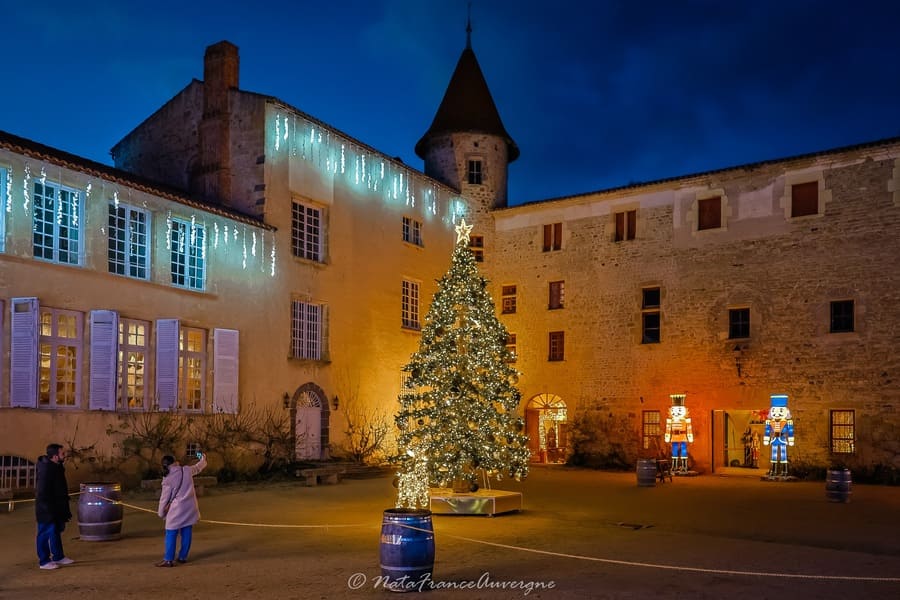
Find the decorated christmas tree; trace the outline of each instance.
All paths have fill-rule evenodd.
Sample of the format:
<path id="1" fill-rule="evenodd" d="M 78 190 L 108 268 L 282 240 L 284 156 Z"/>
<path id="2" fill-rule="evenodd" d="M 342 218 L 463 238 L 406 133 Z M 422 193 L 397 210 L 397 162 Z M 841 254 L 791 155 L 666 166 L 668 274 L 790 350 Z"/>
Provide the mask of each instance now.
<path id="1" fill-rule="evenodd" d="M 517 373 L 510 365 L 512 357 L 506 346 L 508 331 L 496 317 L 494 303 L 487 289 L 487 281 L 479 275 L 474 256 L 468 246 L 470 227 L 463 219 L 457 229 L 457 240 L 449 271 L 440 279 L 422 330 L 420 346 L 403 370 L 408 374 L 400 398 L 400 408 L 396 416 L 399 452 L 396 460 L 400 463 L 398 507 L 416 508 L 428 506 L 428 487 L 465 487 L 475 491 L 480 474 L 499 480 L 505 475 L 520 480 L 527 475 L 530 455 L 522 417 L 518 413 L 520 394 L 516 387 Z"/>

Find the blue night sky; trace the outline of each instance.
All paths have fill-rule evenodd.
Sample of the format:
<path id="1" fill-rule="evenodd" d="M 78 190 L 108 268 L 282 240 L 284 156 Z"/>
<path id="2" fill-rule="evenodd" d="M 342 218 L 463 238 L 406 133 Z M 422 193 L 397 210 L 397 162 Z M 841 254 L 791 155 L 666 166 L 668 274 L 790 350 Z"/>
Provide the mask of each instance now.
<path id="1" fill-rule="evenodd" d="M 510 204 L 563 196 L 826 149 L 900 135 L 900 3 L 884 1 L 671 1 L 476 0 L 472 1 L 473 47 L 506 127 L 521 149 L 521 158 L 510 166 Z M 4 2 L 1 41 L 4 60 L 0 98 L 0 129 L 109 165 L 109 148 L 193 79 L 203 79 L 202 58 L 206 46 L 227 38 L 240 48 L 242 89 L 274 96 L 421 171 L 424 165 L 412 148 L 429 126 L 465 43 L 466 0 L 366 0 L 261 2 L 193 0 L 142 2 L 52 0 L 38 3 Z"/>

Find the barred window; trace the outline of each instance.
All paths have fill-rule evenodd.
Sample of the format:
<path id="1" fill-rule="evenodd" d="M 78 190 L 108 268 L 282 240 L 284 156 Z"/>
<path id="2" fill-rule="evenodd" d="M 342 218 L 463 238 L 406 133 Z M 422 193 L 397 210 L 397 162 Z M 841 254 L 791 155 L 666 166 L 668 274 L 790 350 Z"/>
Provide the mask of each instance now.
<path id="1" fill-rule="evenodd" d="M 147 279 L 149 271 L 148 216 L 147 211 L 122 204 L 110 203 L 108 210 L 108 272 L 141 279 Z"/>
<path id="2" fill-rule="evenodd" d="M 294 300 L 292 306 L 291 356 L 295 358 L 315 360 L 321 360 L 323 355 L 323 328 L 324 306 L 320 304 L 315 304 Z"/>
<path id="3" fill-rule="evenodd" d="M 322 209 L 314 206 L 292 202 L 292 219 L 291 240 L 292 254 L 297 257 L 323 263 L 323 253 Z"/>
<path id="4" fill-rule="evenodd" d="M 837 454 L 851 454 L 855 453 L 855 410 L 831 410 L 830 414 L 831 430 L 831 452 Z"/>
<path id="5" fill-rule="evenodd" d="M 401 323 L 403 328 L 420 329 L 419 312 L 419 283 L 409 280 L 403 279 L 402 284 L 401 311 Z"/>
<path id="6" fill-rule="evenodd" d="M 652 411 L 643 411 L 642 424 L 642 445 L 643 449 L 652 449 L 658 447 L 660 435 L 660 411 L 654 410 Z"/>
<path id="7" fill-rule="evenodd" d="M 80 255 L 83 221 L 80 217 L 82 209 L 81 195 L 78 190 L 47 182 L 35 181 L 33 188 L 34 211 L 33 216 L 33 257 L 59 263 L 75 265 L 80 264 Z"/>
<path id="8" fill-rule="evenodd" d="M 205 226 L 181 219 L 172 219 L 172 225 L 170 241 L 171 253 L 171 278 L 174 285 L 196 290 L 203 290 L 205 286 Z"/>

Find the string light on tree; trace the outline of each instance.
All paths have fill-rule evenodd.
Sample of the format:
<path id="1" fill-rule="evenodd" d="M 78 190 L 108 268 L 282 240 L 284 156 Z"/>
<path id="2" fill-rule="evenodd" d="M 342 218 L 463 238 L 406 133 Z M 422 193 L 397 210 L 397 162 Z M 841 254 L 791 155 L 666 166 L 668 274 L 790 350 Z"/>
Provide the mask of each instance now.
<path id="1" fill-rule="evenodd" d="M 474 488 L 481 472 L 500 480 L 504 473 L 518 480 L 527 476 L 530 457 L 523 418 L 517 413 L 521 395 L 516 387 L 518 375 L 510 365 L 511 356 L 506 346 L 508 332 L 496 316 L 494 303 L 487 289 L 487 281 L 479 275 L 474 256 L 468 246 L 471 227 L 462 220 L 456 228 L 457 240 L 449 270 L 440 280 L 424 323 L 419 347 L 403 370 L 408 373 L 395 422 L 398 428 L 398 455 L 393 458 L 399 465 L 400 483 L 418 479 L 413 474 L 424 468 L 426 475 L 417 477 L 422 484 L 444 487 L 461 482 Z M 417 498 L 417 493 L 400 490 L 402 498 Z"/>

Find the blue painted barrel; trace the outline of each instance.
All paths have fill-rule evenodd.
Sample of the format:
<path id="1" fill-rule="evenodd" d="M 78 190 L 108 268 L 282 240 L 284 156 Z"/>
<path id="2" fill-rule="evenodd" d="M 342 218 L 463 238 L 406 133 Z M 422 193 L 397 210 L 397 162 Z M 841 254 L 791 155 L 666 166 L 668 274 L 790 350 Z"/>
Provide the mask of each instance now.
<path id="1" fill-rule="evenodd" d="M 80 484 L 80 495 L 77 513 L 80 539 L 84 541 L 106 541 L 120 539 L 123 517 L 123 507 L 121 503 L 121 483 L 109 483 L 93 482 Z"/>
<path id="2" fill-rule="evenodd" d="M 381 573 L 391 582 L 408 581 L 407 589 L 395 589 L 389 585 L 385 586 L 396 591 L 411 591 L 418 588 L 412 587 L 414 583 L 431 577 L 433 570 L 435 549 L 431 510 L 417 509 L 396 508 L 384 510 L 381 534 L 380 555 Z"/>
<path id="3" fill-rule="evenodd" d="M 845 503 L 849 502 L 851 493 L 851 473 L 849 469 L 835 469 L 827 471 L 826 488 L 826 497 L 833 502 L 841 502 Z"/>

